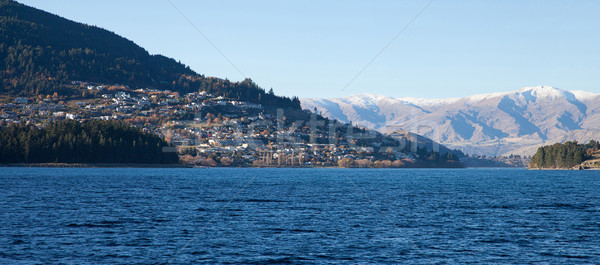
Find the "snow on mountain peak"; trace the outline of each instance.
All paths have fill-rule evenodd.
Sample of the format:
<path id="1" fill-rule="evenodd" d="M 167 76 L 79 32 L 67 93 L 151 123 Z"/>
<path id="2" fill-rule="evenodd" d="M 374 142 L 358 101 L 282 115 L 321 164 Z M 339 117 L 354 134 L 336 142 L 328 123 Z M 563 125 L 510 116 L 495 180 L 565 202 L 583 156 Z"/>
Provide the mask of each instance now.
<path id="1" fill-rule="evenodd" d="M 375 106 L 380 102 L 378 101 L 387 100 L 395 100 L 394 98 L 385 96 L 365 93 L 361 93 L 361 94 L 352 95 L 344 98 L 342 99 L 347 103 L 363 107 Z"/>
<path id="2" fill-rule="evenodd" d="M 571 90 L 570 92 L 579 100 L 586 100 L 595 98 L 599 96 L 600 96 L 600 94 L 585 91 L 577 90 Z"/>
<path id="3" fill-rule="evenodd" d="M 524 87 L 517 91 L 511 92 L 506 92 L 482 94 L 469 96 L 462 98 L 453 98 L 433 99 L 406 97 L 395 98 L 386 96 L 364 93 L 354 95 L 344 98 L 344 101 L 351 104 L 363 106 L 370 106 L 377 105 L 380 101 L 384 100 L 419 106 L 427 106 L 452 104 L 462 100 L 467 100 L 471 102 L 476 102 L 488 99 L 500 97 L 507 95 L 513 95 L 523 97 L 533 101 L 537 98 L 546 98 L 555 99 L 562 98 L 566 99 L 585 97 L 591 97 L 599 95 L 597 94 L 574 91 L 573 92 L 564 90 L 550 86 L 540 85 L 542 86 Z"/>
<path id="4" fill-rule="evenodd" d="M 397 103 L 410 104 L 420 106 L 433 105 L 444 104 L 448 104 L 453 103 L 461 99 L 459 98 L 433 99 L 418 98 L 410 97 L 405 97 L 397 98 L 386 96 L 372 94 L 366 93 L 360 93 L 343 98 L 344 102 L 363 107 L 377 105 L 382 101 L 387 101 L 393 103 Z"/>
<path id="5" fill-rule="evenodd" d="M 550 86 L 533 86 L 505 92 L 475 95 L 459 98 L 434 99 L 402 97 L 393 97 L 370 94 L 360 94 L 326 100 L 307 99 L 302 101 L 303 107 L 310 109 L 316 108 L 329 117 L 362 125 L 371 128 L 379 128 L 383 131 L 404 128 L 434 139 L 438 139 L 441 143 L 467 152 L 494 155 L 503 154 L 531 154 L 540 145 L 568 140 L 588 141 L 600 134 L 600 93 L 561 89 Z M 419 127 L 424 122 L 427 126 Z"/>
<path id="6" fill-rule="evenodd" d="M 450 98 L 434 99 L 407 97 L 401 97 L 397 98 L 393 97 L 366 93 L 357 94 L 337 99 L 346 104 L 357 106 L 370 109 L 376 108 L 382 103 L 393 103 L 407 104 L 424 107 L 429 106 L 440 106 L 452 104 L 463 101 L 474 103 L 490 99 L 499 98 L 506 96 L 519 98 L 526 102 L 535 101 L 538 99 L 547 99 L 551 100 L 558 99 L 565 99 L 571 102 L 579 100 L 589 100 L 600 96 L 600 94 L 589 92 L 573 90 L 569 91 L 550 86 L 540 85 L 541 86 L 524 87 L 516 91 L 508 92 L 493 93 L 474 95 L 461 98 Z M 320 99 L 311 99 L 314 101 L 320 102 Z"/>
<path id="7" fill-rule="evenodd" d="M 523 95 L 524 94 L 528 94 L 534 97 L 539 98 L 566 98 L 569 96 L 566 94 L 570 92 L 557 88 L 555 88 L 551 86 L 547 86 L 541 85 L 542 86 L 528 87 L 524 87 L 519 90 L 518 93 Z"/>
<path id="8" fill-rule="evenodd" d="M 412 97 L 404 97 L 400 98 L 397 98 L 401 101 L 405 103 L 412 104 L 418 106 L 428 106 L 446 104 L 450 104 L 456 102 L 460 100 L 460 98 L 455 98 L 435 99 L 416 98 Z"/>
<path id="9" fill-rule="evenodd" d="M 526 87 L 528 86 L 522 87 L 519 91 L 519 92 L 530 91 L 548 91 L 546 92 L 555 91 L 564 91 L 564 90 L 550 86 L 544 85 L 539 85 L 541 86 Z"/>

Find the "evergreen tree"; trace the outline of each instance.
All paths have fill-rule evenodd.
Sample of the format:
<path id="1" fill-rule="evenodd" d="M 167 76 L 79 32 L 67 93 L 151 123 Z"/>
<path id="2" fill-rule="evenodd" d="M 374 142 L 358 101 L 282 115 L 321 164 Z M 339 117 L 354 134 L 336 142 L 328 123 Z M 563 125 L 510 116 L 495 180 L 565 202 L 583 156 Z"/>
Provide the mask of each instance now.
<path id="1" fill-rule="evenodd" d="M 595 141 L 591 141 L 587 144 L 579 144 L 575 141 L 568 141 L 562 144 L 557 143 L 552 145 L 540 147 L 530 161 L 530 166 L 536 168 L 571 168 L 580 164 L 590 157 L 587 153 L 586 150 L 595 148 L 599 144 Z"/>
<path id="2" fill-rule="evenodd" d="M 175 163 L 179 160 L 177 154 L 163 152 L 163 147 L 167 146 L 166 142 L 156 135 L 149 134 L 121 122 L 111 121 L 88 121 L 81 123 L 74 121 L 63 121 L 52 123 L 41 129 L 33 126 L 15 125 L 0 128 L 0 163 L 50 163 L 54 162 L 67 163 L 151 163 L 155 164 L 170 163 Z"/>

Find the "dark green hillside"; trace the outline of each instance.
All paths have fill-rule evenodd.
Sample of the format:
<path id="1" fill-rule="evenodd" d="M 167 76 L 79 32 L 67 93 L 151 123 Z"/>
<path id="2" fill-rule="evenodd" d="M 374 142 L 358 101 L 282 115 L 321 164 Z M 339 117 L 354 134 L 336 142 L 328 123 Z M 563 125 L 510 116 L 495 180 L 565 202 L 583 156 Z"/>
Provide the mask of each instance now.
<path id="1" fill-rule="evenodd" d="M 530 165 L 531 168 L 572 168 L 577 166 L 589 159 L 592 158 L 592 154 L 596 153 L 600 148 L 600 144 L 596 141 L 591 141 L 587 144 L 579 144 L 575 141 L 568 141 L 562 144 L 558 143 L 538 148 L 536 154 L 531 158 Z"/>
<path id="2" fill-rule="evenodd" d="M 241 82 L 233 82 L 217 78 L 208 78 L 196 73 L 186 66 L 172 59 L 159 55 L 151 55 L 144 49 L 133 42 L 104 29 L 71 21 L 49 13 L 9 0 L 0 0 L 0 90 L 3 94 L 20 95 L 33 95 L 58 93 L 62 95 L 80 95 L 80 91 L 68 85 L 71 81 L 86 81 L 109 84 L 124 84 L 136 89 L 149 87 L 184 92 L 192 92 L 200 90 L 230 98 L 267 105 L 299 108 L 299 101 L 277 96 L 266 92 L 248 79 Z"/>
<path id="3" fill-rule="evenodd" d="M 163 152 L 163 148 L 169 145 L 158 136 L 142 132 L 141 130 L 124 123 L 112 121 L 88 121 L 81 123 L 74 121 L 54 122 L 41 129 L 33 126 L 11 125 L 6 127 L 0 127 L 0 163 L 133 163 L 166 164 L 178 162 L 178 157 L 176 153 L 168 152 Z"/>

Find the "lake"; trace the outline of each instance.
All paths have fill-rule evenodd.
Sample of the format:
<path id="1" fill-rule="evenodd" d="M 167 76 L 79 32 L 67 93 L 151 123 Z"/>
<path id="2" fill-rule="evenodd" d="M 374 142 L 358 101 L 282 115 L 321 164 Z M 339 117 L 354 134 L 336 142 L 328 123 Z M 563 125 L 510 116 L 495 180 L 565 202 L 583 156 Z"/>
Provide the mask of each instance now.
<path id="1" fill-rule="evenodd" d="M 519 169 L 197 169 L 12 168 L 0 168 L 0 264 L 270 264 L 450 264 L 513 263 L 600 264 L 600 171 L 531 171 Z"/>

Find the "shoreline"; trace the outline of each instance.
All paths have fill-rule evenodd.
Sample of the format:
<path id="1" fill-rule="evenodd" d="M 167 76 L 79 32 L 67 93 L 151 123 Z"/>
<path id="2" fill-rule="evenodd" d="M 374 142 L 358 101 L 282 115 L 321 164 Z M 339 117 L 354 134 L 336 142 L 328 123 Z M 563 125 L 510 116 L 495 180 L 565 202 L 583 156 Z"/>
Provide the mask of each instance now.
<path id="1" fill-rule="evenodd" d="M 120 163 L 10 163 L 8 164 L 0 164 L 0 167 L 34 167 L 65 168 L 191 168 L 193 167 L 185 165 L 179 164 L 152 164 Z"/>
<path id="2" fill-rule="evenodd" d="M 209 168 L 264 168 L 262 169 L 273 168 L 285 169 L 292 168 L 333 169 L 344 169 L 344 167 L 337 167 L 327 166 L 321 167 L 317 166 L 303 167 L 245 167 L 241 166 L 229 167 L 214 167 L 198 166 L 178 164 L 155 164 L 117 163 L 10 163 L 6 164 L 0 164 L 0 168 L 5 167 L 17 167 L 46 168 L 196 168 L 200 169 Z M 390 168 L 347 168 L 350 169 L 466 169 L 470 167 L 461 167 L 451 166 L 447 167 L 439 166 L 428 167 L 421 165 L 422 166 Z M 493 169 L 497 167 L 489 167 Z"/>
<path id="3" fill-rule="evenodd" d="M 553 171 L 593 171 L 600 170 L 600 168 L 584 168 L 580 169 L 576 168 L 525 168 L 528 170 L 534 170 Z"/>

